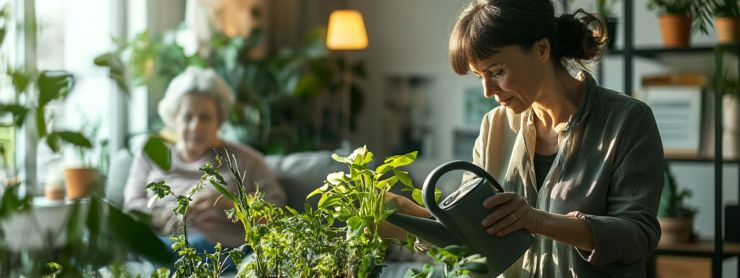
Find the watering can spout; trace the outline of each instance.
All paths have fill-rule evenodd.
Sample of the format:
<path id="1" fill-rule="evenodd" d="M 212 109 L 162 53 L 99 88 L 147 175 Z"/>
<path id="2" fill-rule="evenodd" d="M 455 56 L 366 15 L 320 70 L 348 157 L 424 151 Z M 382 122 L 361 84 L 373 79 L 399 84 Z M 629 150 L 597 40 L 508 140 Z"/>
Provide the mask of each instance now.
<path id="1" fill-rule="evenodd" d="M 393 212 L 386 220 L 392 224 L 397 226 L 407 231 L 421 239 L 439 247 L 444 247 L 450 245 L 459 245 L 462 243 L 442 224 L 434 220 Z"/>

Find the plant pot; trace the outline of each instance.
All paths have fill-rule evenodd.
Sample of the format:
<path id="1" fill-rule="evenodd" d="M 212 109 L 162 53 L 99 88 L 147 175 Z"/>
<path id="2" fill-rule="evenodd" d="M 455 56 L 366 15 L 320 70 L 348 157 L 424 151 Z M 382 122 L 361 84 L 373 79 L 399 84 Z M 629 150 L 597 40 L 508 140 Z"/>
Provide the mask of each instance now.
<path id="1" fill-rule="evenodd" d="M 609 17 L 606 19 L 607 33 L 607 39 L 608 37 L 607 46 L 607 50 L 611 50 L 615 49 L 615 45 L 617 38 L 617 18 L 613 17 Z"/>
<path id="2" fill-rule="evenodd" d="M 66 168 L 64 171 L 65 180 L 67 196 L 70 199 L 82 198 L 90 195 L 97 184 L 99 179 L 99 175 L 96 169 L 90 168 Z"/>
<path id="3" fill-rule="evenodd" d="M 688 47 L 690 42 L 691 28 L 691 17 L 686 14 L 664 14 L 659 16 L 659 23 L 662 35 L 664 47 L 669 48 L 673 48 Z"/>
<path id="4" fill-rule="evenodd" d="M 689 242 L 692 233 L 693 223 L 693 217 L 687 218 L 659 217 L 658 219 L 662 231 L 660 239 L 658 244 L 675 243 L 682 243 Z"/>
<path id="5" fill-rule="evenodd" d="M 715 25 L 717 32 L 718 43 L 723 44 L 737 44 L 740 40 L 740 17 L 716 17 L 715 20 Z"/>
<path id="6" fill-rule="evenodd" d="M 55 185 L 46 185 L 44 188 L 44 195 L 47 200 L 63 200 L 65 196 L 65 191 L 64 187 Z"/>

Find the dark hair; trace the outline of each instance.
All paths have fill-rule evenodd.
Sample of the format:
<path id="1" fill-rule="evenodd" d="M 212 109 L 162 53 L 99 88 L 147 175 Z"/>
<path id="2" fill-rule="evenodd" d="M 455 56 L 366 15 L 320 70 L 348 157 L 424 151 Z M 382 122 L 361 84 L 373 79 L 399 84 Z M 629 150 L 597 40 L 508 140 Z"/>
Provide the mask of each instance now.
<path id="1" fill-rule="evenodd" d="M 449 54 L 453 69 L 457 74 L 466 74 L 469 70 L 469 63 L 475 61 L 481 61 L 495 54 L 498 48 L 511 45 L 517 45 L 529 50 L 539 40 L 546 38 L 550 39 L 551 51 L 550 56 L 557 66 L 568 68 L 572 59 L 583 67 L 585 61 L 592 60 L 601 54 L 606 38 L 605 25 L 601 19 L 581 9 L 571 14 L 564 14 L 555 18 L 553 5 L 550 0 L 476 0 L 464 9 L 459 16 L 450 37 L 449 48 Z"/>

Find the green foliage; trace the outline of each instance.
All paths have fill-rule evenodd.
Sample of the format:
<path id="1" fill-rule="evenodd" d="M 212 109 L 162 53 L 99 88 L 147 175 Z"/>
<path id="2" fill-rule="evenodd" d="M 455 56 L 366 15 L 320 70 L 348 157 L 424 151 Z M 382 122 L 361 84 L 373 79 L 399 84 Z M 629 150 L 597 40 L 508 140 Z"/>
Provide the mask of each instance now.
<path id="1" fill-rule="evenodd" d="M 691 191 L 685 188 L 679 190 L 679 189 L 672 174 L 667 164 L 665 170 L 664 185 L 658 212 L 658 217 L 692 218 L 696 213 L 696 209 L 688 206 L 685 202 L 687 198 L 691 197 Z"/>
<path id="2" fill-rule="evenodd" d="M 166 144 L 164 139 L 158 136 L 150 136 L 147 140 L 143 148 L 144 154 L 160 168 L 164 171 L 168 171 L 171 167 L 171 154 L 169 149 Z"/>
<path id="3" fill-rule="evenodd" d="M 263 192 L 250 193 L 243 190 L 247 187 L 243 183 L 245 173 L 238 172 L 237 158 L 226 153 L 226 162 L 232 179 L 236 184 L 237 192 L 229 192 L 226 181 L 219 170 L 223 162 L 220 156 L 216 156 L 216 163 L 207 163 L 200 169 L 203 174 L 197 185 L 185 196 L 176 196 L 164 182 L 150 183 L 146 189 L 154 194 L 153 200 L 174 195 L 179 205 L 173 210 L 187 219 L 190 197 L 207 183 L 234 203 L 234 208 L 225 211 L 229 218 L 242 224 L 245 232 L 245 245 L 233 250 L 220 250 L 213 254 L 196 254 L 188 245 L 187 238 L 183 236 L 174 237 L 173 249 L 177 251 L 180 257 L 175 264 L 176 274 L 180 276 L 208 276 L 219 272 L 218 262 L 229 257 L 238 264 L 243 259 L 241 249 L 249 246 L 254 252 L 239 271 L 239 276 L 255 277 L 368 277 L 376 273 L 383 264 L 386 246 L 378 234 L 378 225 L 393 211 L 385 207 L 384 195 L 391 187 L 400 182 L 408 187 L 413 187 L 407 172 L 398 168 L 411 164 L 416 159 L 416 152 L 390 157 L 374 170 L 367 167 L 373 161 L 373 154 L 364 147 L 356 149 L 348 158 L 333 154 L 335 161 L 348 165 L 350 174 L 330 173 L 322 187 L 310 194 L 307 198 L 321 194 L 320 206 L 315 209 L 306 204 L 305 213 L 299 213 L 290 207 L 280 208 L 264 201 Z M 187 234 L 187 226 L 183 226 L 183 234 Z M 335 225 L 339 221 L 345 225 Z"/>
<path id="4" fill-rule="evenodd" d="M 707 6 L 711 11 L 712 14 L 717 17 L 740 17 L 740 8 L 739 4 L 740 4 L 737 0 L 708 0 Z"/>
<path id="5" fill-rule="evenodd" d="M 613 11 L 616 0 L 596 0 L 596 6 L 598 14 L 605 20 L 610 17 L 614 17 Z"/>
<path id="6" fill-rule="evenodd" d="M 436 262 L 441 263 L 444 267 L 443 277 L 469 277 L 474 273 L 486 273 L 488 269 L 485 258 L 477 254 L 466 256 L 466 248 L 462 246 L 452 245 L 443 248 L 432 248 L 428 253 Z M 425 264 L 421 270 L 417 269 L 410 269 L 405 273 L 404 277 L 413 278 L 426 278 L 433 277 L 434 269 L 430 264 Z"/>
<path id="7" fill-rule="evenodd" d="M 647 6 L 649 10 L 657 10 L 657 14 L 669 14 L 678 15 L 685 14 L 691 17 L 693 30 L 706 34 L 708 34 L 708 29 L 711 24 L 710 11 L 710 5 L 707 1 L 685 0 L 648 0 Z"/>
<path id="8" fill-rule="evenodd" d="M 697 2 L 693 0 L 648 0 L 647 4 L 648 10 L 657 10 L 659 14 L 689 14 L 693 5 L 692 2 Z"/>
<path id="9" fill-rule="evenodd" d="M 264 153 L 286 153 L 324 148 L 336 148 L 339 138 L 337 109 L 329 105 L 320 105 L 321 96 L 327 93 L 336 94 L 341 88 L 341 75 L 344 65 L 342 58 L 333 58 L 325 46 L 325 31 L 320 28 L 310 31 L 302 44 L 296 48 L 287 47 L 261 55 L 254 55 L 264 47 L 265 33 L 256 27 L 247 38 L 230 37 L 215 31 L 205 49 L 201 49 L 190 54 L 176 41 L 177 33 L 187 31 L 182 27 L 168 31 L 161 35 L 153 35 L 147 32 L 140 33 L 129 42 L 117 42 L 120 47 L 113 51 L 102 54 L 95 58 L 94 64 L 108 68 L 109 76 L 125 91 L 129 91 L 126 81 L 130 79 L 134 86 L 146 85 L 151 91 L 162 92 L 171 80 L 191 65 L 214 68 L 227 82 L 234 91 L 236 102 L 224 128 L 226 138 L 253 146 Z M 353 127 L 362 104 L 362 92 L 355 83 L 366 75 L 364 63 L 357 62 L 350 66 L 353 74 L 351 113 L 351 122 Z"/>

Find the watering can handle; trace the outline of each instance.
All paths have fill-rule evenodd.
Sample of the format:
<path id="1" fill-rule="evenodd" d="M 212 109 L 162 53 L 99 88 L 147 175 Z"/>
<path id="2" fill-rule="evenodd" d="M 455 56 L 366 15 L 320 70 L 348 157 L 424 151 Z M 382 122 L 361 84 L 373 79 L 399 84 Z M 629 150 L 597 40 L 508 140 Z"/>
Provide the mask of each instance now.
<path id="1" fill-rule="evenodd" d="M 494 186 L 497 191 L 502 192 L 504 191 L 498 183 L 488 172 L 474 164 L 466 161 L 457 160 L 445 163 L 433 169 L 427 177 L 423 185 L 422 192 L 422 197 L 425 204 L 432 214 L 438 217 L 444 214 L 435 199 L 435 191 L 437 182 L 442 176 L 448 172 L 456 170 L 462 170 L 472 172 L 478 176 L 486 179 Z"/>

